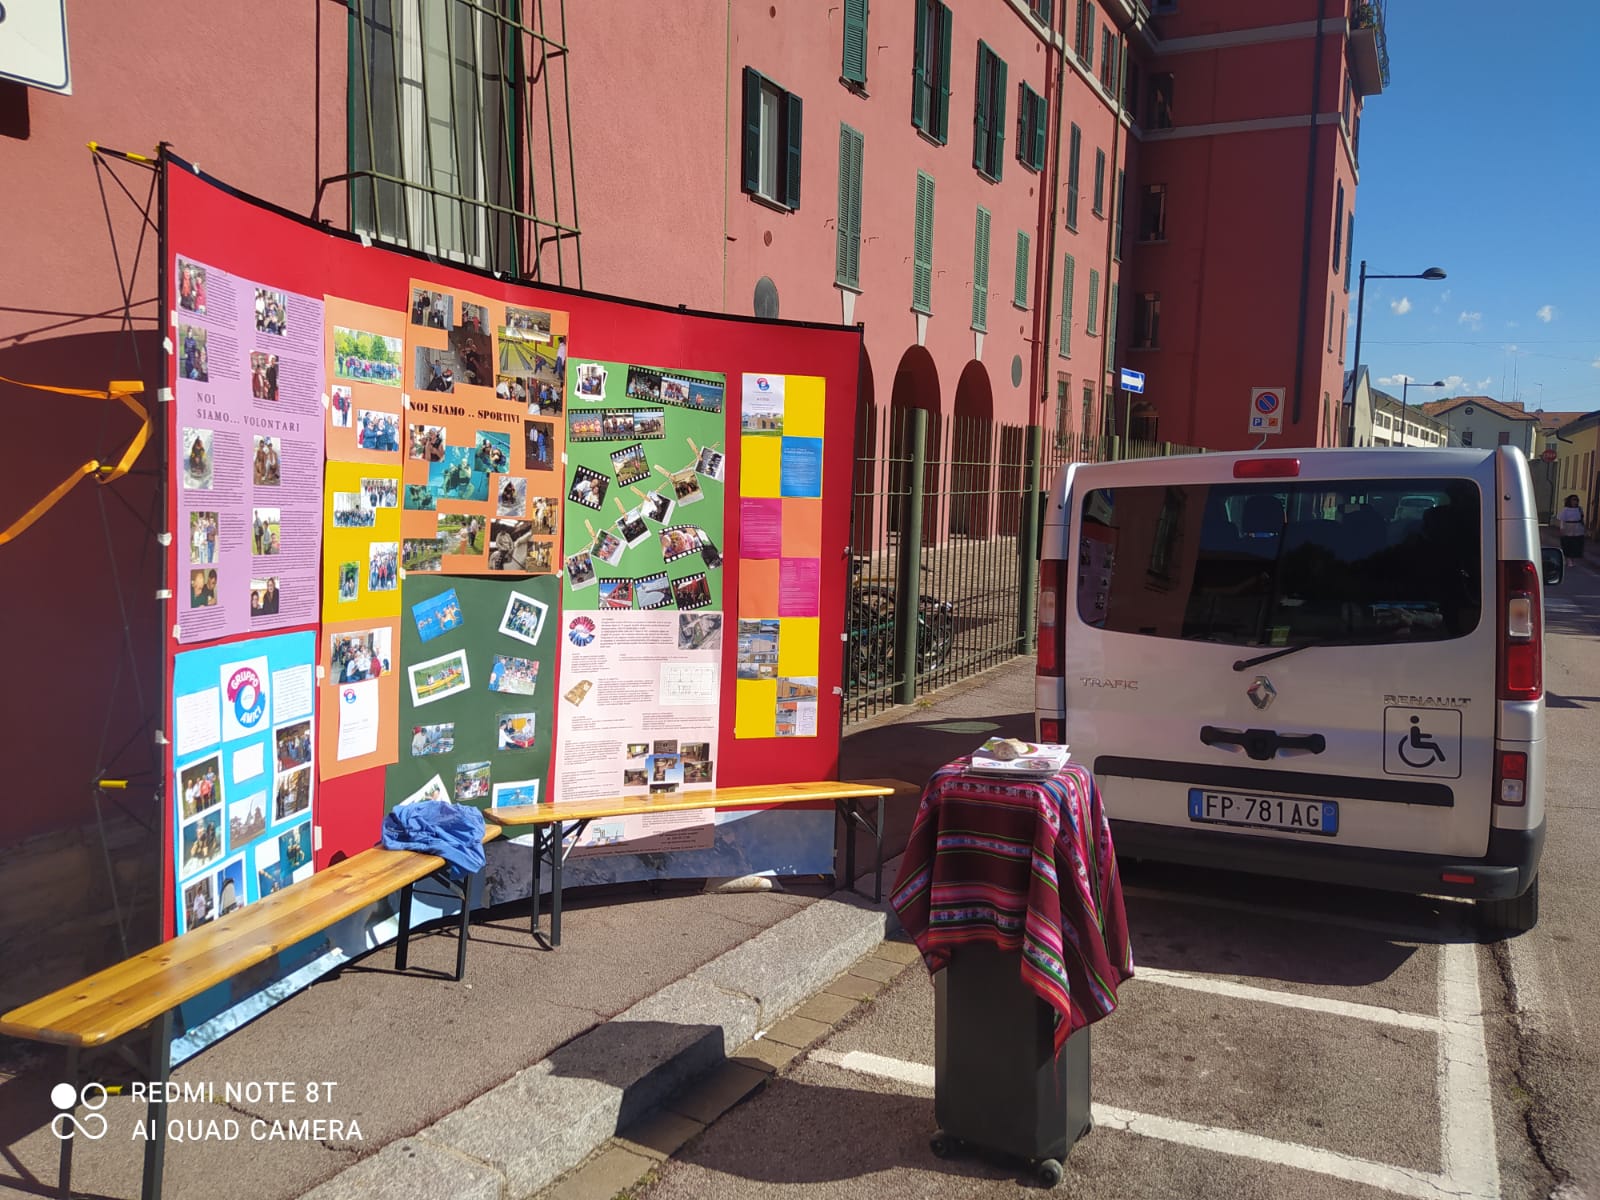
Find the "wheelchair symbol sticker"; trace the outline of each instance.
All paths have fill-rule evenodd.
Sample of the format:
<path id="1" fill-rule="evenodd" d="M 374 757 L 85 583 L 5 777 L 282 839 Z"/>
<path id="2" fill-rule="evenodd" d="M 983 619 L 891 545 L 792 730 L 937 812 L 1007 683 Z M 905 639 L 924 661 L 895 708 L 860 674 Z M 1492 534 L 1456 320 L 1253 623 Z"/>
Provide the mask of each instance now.
<path id="1" fill-rule="evenodd" d="M 1390 774 L 1446 778 L 1461 778 L 1462 713 L 1458 710 L 1444 709 L 1386 707 L 1384 719 L 1384 771 Z"/>

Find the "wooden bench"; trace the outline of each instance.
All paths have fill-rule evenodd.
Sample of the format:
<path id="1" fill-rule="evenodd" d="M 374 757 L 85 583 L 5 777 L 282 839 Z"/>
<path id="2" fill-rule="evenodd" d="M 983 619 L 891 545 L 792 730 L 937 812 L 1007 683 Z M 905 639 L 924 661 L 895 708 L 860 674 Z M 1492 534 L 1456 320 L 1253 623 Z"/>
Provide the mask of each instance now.
<path id="1" fill-rule="evenodd" d="M 154 1085 L 147 1113 L 157 1134 L 146 1144 L 142 1188 L 143 1200 L 159 1200 L 162 1187 L 167 1105 L 164 1097 L 170 1072 L 173 1011 L 183 1003 L 368 906 L 400 891 L 396 968 L 407 969 L 413 887 L 431 876 L 461 899 L 455 979 L 461 981 L 465 969 L 470 879 L 458 883 L 447 875 L 443 858 L 419 852 L 373 848 L 355 855 L 263 899 L 0 1016 L 0 1034 L 63 1046 L 67 1055 L 67 1080 L 77 1093 L 84 1079 L 85 1053 L 110 1048 Z M 69 1196 L 74 1136 L 61 1139 L 60 1196 Z M 152 1040 L 144 1060 L 118 1042 L 148 1025 Z M 485 827 L 485 844 L 502 831 L 492 823 Z M 76 1120 L 76 1103 L 69 1113 Z"/>
<path id="2" fill-rule="evenodd" d="M 645 796 L 631 796 L 487 809 L 485 817 L 509 830 L 531 826 L 533 833 L 532 906 L 530 928 L 537 939 L 540 919 L 540 884 L 543 864 L 548 863 L 552 872 L 550 947 L 560 946 L 564 844 L 568 837 L 581 834 L 592 820 L 686 810 L 772 807 L 822 801 L 833 801 L 840 822 L 845 826 L 845 886 L 854 888 L 855 875 L 854 827 L 862 828 L 875 840 L 874 903 L 882 900 L 884 800 L 893 793 L 918 791 L 912 785 L 896 780 L 872 780 L 859 782 L 828 781 L 729 787 Z M 875 801 L 875 815 L 869 815 L 868 804 Z"/>

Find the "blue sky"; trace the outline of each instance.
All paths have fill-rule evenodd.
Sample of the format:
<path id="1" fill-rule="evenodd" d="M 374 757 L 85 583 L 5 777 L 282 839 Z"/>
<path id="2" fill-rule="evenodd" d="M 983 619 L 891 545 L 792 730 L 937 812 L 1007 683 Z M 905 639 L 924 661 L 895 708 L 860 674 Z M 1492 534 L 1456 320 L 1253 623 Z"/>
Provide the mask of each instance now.
<path id="1" fill-rule="evenodd" d="M 1392 84 L 1368 100 L 1361 128 L 1354 261 L 1368 261 L 1362 358 L 1376 384 L 1399 395 L 1403 379 L 1450 382 L 1448 388 L 1410 388 L 1412 403 L 1451 395 L 1483 394 L 1553 411 L 1600 410 L 1600 146 L 1594 115 L 1595 50 L 1600 47 L 1600 4 L 1592 0 L 1554 0 L 1531 6 L 1474 0 L 1389 0 L 1386 13 Z M 1432 265 L 1448 272 L 1446 281 L 1370 279 L 1371 273 L 1418 274 Z M 1352 280 L 1350 335 L 1353 344 L 1356 281 Z"/>

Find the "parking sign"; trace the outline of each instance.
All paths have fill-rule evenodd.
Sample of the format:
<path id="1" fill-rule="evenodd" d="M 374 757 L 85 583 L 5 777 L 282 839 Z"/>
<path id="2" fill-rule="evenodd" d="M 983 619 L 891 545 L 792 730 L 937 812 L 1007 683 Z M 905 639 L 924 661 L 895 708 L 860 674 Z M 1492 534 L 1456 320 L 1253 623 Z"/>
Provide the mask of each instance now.
<path id="1" fill-rule="evenodd" d="M 1281 433 L 1284 389 L 1276 387 L 1260 387 L 1252 389 L 1251 394 L 1248 429 L 1250 433 L 1261 435 Z"/>

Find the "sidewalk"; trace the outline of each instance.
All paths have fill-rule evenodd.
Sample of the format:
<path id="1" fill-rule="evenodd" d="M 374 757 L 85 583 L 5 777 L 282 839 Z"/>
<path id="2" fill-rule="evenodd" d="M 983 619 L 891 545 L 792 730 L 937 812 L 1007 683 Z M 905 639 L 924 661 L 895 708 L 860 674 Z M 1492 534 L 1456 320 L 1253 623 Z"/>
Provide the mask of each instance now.
<path id="1" fill-rule="evenodd" d="M 394 972 L 392 946 L 380 949 L 291 998 L 174 1071 L 177 1084 L 214 1084 L 215 1100 L 173 1103 L 169 1116 L 184 1122 L 188 1136 L 167 1149 L 166 1196 L 201 1195 L 221 1185 L 257 1200 L 457 1197 L 514 1200 L 533 1195 L 779 1021 L 880 944 L 892 921 L 884 906 L 801 879 L 773 892 L 704 892 L 696 880 L 567 892 L 561 950 L 545 952 L 529 936 L 526 903 L 477 914 L 466 981 L 452 983 L 453 941 L 447 933 L 413 939 L 411 974 Z M 892 777 L 919 785 L 936 767 L 991 735 L 1032 736 L 1033 663 L 1021 658 L 850 730 L 843 745 L 841 778 Z M 53 1193 L 57 1156 L 49 1094 L 61 1073 L 61 1055 L 39 1051 L 24 1072 L 0 1084 L 0 1195 Z M 78 1148 L 73 1179 L 79 1195 L 136 1197 L 143 1144 L 132 1136 L 145 1106 L 116 1096 L 107 1106 L 108 1136 Z M 299 1082 L 297 1102 L 227 1100 L 226 1083 Z M 914 814 L 913 800 L 891 800 L 886 855 L 899 854 Z M 303 1084 L 331 1081 L 332 1096 L 308 1104 Z M 871 844 L 859 839 L 856 862 L 870 872 Z M 272 1137 L 275 1128 L 304 1138 Z"/>

